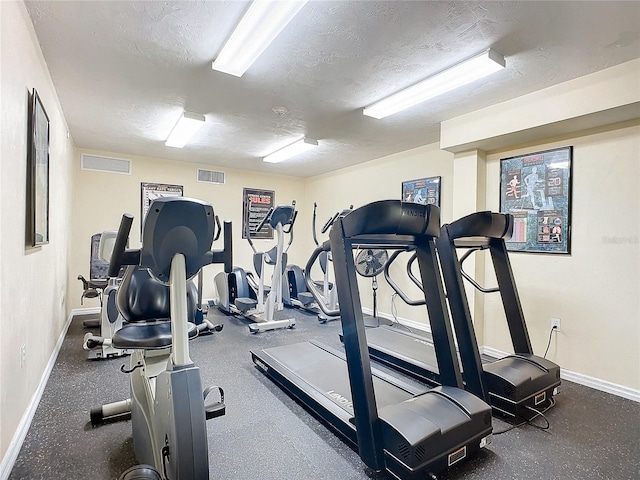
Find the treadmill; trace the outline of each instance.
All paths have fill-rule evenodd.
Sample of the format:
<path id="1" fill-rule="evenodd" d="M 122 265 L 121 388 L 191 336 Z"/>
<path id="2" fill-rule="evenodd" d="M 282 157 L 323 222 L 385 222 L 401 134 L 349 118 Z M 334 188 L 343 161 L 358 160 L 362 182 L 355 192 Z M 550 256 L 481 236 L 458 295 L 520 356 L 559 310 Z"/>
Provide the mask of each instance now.
<path id="1" fill-rule="evenodd" d="M 388 471 L 397 479 L 423 480 L 472 455 L 491 441 L 491 407 L 480 398 L 464 390 L 461 371 L 453 349 L 453 334 L 447 311 L 441 278 L 436 256 L 435 239 L 439 234 L 439 210 L 437 206 L 406 203 L 396 200 L 386 200 L 368 204 L 335 221 L 328 240 L 333 257 L 335 280 L 340 308 L 345 348 L 343 353 L 314 342 L 305 342 L 252 351 L 251 355 L 257 368 L 302 404 L 357 450 L 364 463 L 374 471 Z M 366 346 L 365 329 L 353 255 L 354 247 L 373 246 L 391 249 L 406 248 L 407 244 L 415 246 L 434 340 L 434 348 L 440 369 L 441 385 L 432 389 L 411 387 L 401 380 L 372 368 Z"/>
<path id="2" fill-rule="evenodd" d="M 442 227 L 437 247 L 443 274 L 451 316 L 455 327 L 466 389 L 491 404 L 495 412 L 511 419 L 530 419 L 554 404 L 553 398 L 560 384 L 560 369 L 558 365 L 533 353 L 505 243 L 512 236 L 513 216 L 485 211 L 469 215 Z M 432 340 L 427 337 L 385 326 L 367 331 L 368 348 L 372 358 L 432 385 L 442 384 L 442 380 Z M 472 319 L 463 283 L 463 277 L 483 293 L 500 292 L 515 353 L 491 363 L 481 364 Z M 490 252 L 498 284 L 498 288 L 484 288 L 462 270 L 462 262 L 476 251 L 486 249 Z M 399 251 L 392 255 L 385 269 L 385 276 L 391 287 L 407 304 L 420 305 L 424 301 L 410 299 L 389 276 L 389 265 L 398 257 Z M 420 285 L 410 268 L 416 257 L 414 253 L 407 263 L 407 273 L 413 282 Z M 482 364 L 483 383 L 478 383 L 475 369 Z M 459 248 L 468 249 L 460 259 L 456 253 Z"/>

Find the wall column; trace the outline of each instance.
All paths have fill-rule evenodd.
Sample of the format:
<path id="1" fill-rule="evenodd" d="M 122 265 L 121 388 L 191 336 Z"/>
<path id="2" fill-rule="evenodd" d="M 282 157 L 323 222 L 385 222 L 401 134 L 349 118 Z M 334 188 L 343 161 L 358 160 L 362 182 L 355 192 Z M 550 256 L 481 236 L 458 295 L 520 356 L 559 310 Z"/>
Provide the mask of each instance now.
<path id="1" fill-rule="evenodd" d="M 486 209 L 486 153 L 481 150 L 472 150 L 454 154 L 453 179 L 453 221 L 469 214 Z M 484 339 L 484 295 L 467 282 L 465 282 L 465 288 L 469 305 L 473 318 L 478 345 L 483 345 Z M 471 275 L 481 284 L 485 284 L 485 253 L 477 253 L 465 261 L 465 271 Z"/>

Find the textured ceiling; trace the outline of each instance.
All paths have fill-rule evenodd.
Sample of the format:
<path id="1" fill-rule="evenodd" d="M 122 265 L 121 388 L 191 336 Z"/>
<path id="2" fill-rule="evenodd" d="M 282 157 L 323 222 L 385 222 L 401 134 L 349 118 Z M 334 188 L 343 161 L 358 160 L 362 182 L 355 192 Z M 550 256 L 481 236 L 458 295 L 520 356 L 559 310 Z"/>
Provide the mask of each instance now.
<path id="1" fill-rule="evenodd" d="M 241 79 L 211 70 L 211 62 L 249 3 L 244 1 L 30 1 L 26 2 L 76 147 L 202 163 L 217 166 L 308 177 L 437 141 L 441 121 L 640 57 L 640 2 L 572 2 L 318 1 L 309 1 Z M 455 63 L 490 47 L 505 56 L 507 68 L 489 77 L 382 120 L 362 116 L 362 108 Z M 183 109 L 205 114 L 208 122 L 182 150 L 165 147 L 163 143 Z M 319 140 L 319 147 L 283 164 L 265 164 L 260 157 L 304 135 Z M 271 108 L 284 105 L 289 112 L 278 116 Z"/>

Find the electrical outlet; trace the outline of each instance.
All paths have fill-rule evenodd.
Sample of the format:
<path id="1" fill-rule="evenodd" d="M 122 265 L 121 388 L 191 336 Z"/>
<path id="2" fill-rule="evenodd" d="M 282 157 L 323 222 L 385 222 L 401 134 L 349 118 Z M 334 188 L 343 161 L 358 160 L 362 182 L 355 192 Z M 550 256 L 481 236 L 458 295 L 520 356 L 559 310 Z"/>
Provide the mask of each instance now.
<path id="1" fill-rule="evenodd" d="M 20 348 L 20 367 L 23 369 L 26 363 L 26 344 L 22 344 Z"/>
<path id="2" fill-rule="evenodd" d="M 554 327 L 556 332 L 557 332 L 561 330 L 561 322 L 560 318 L 551 318 L 551 328 L 554 329 Z"/>

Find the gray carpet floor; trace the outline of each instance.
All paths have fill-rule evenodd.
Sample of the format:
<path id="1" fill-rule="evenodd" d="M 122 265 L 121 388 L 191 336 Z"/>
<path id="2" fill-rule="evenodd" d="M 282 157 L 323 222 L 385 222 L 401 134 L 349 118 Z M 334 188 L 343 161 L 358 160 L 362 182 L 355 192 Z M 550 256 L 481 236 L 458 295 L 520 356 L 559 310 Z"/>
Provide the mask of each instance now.
<path id="1" fill-rule="evenodd" d="M 353 480 L 388 477 L 367 471 L 356 453 L 253 366 L 249 350 L 315 339 L 339 348 L 340 322 L 319 324 L 314 316 L 298 310 L 286 310 L 287 316 L 296 316 L 296 329 L 250 334 L 245 320 L 226 316 L 212 309 L 208 319 L 225 324 L 222 332 L 190 341 L 191 357 L 200 368 L 204 386 L 219 385 L 225 388 L 227 415 L 207 422 L 211 479 L 229 480 L 316 480 Z M 477 456 L 440 475 L 439 479 L 640 479 L 640 404 L 565 381 L 555 407 L 546 413 L 551 427 L 545 431 L 526 425 L 496 436 L 492 444 Z M 89 421 L 89 408 L 128 397 L 128 376 L 118 371 L 125 358 L 89 362 L 81 346 L 84 333 L 82 322 L 88 316 L 79 316 L 72 321 L 31 426 L 9 479 L 116 479 L 126 469 L 136 463 L 131 436 L 131 421 L 124 421 L 93 428 Z M 495 418 L 494 431 L 504 430 L 509 425 Z"/>

